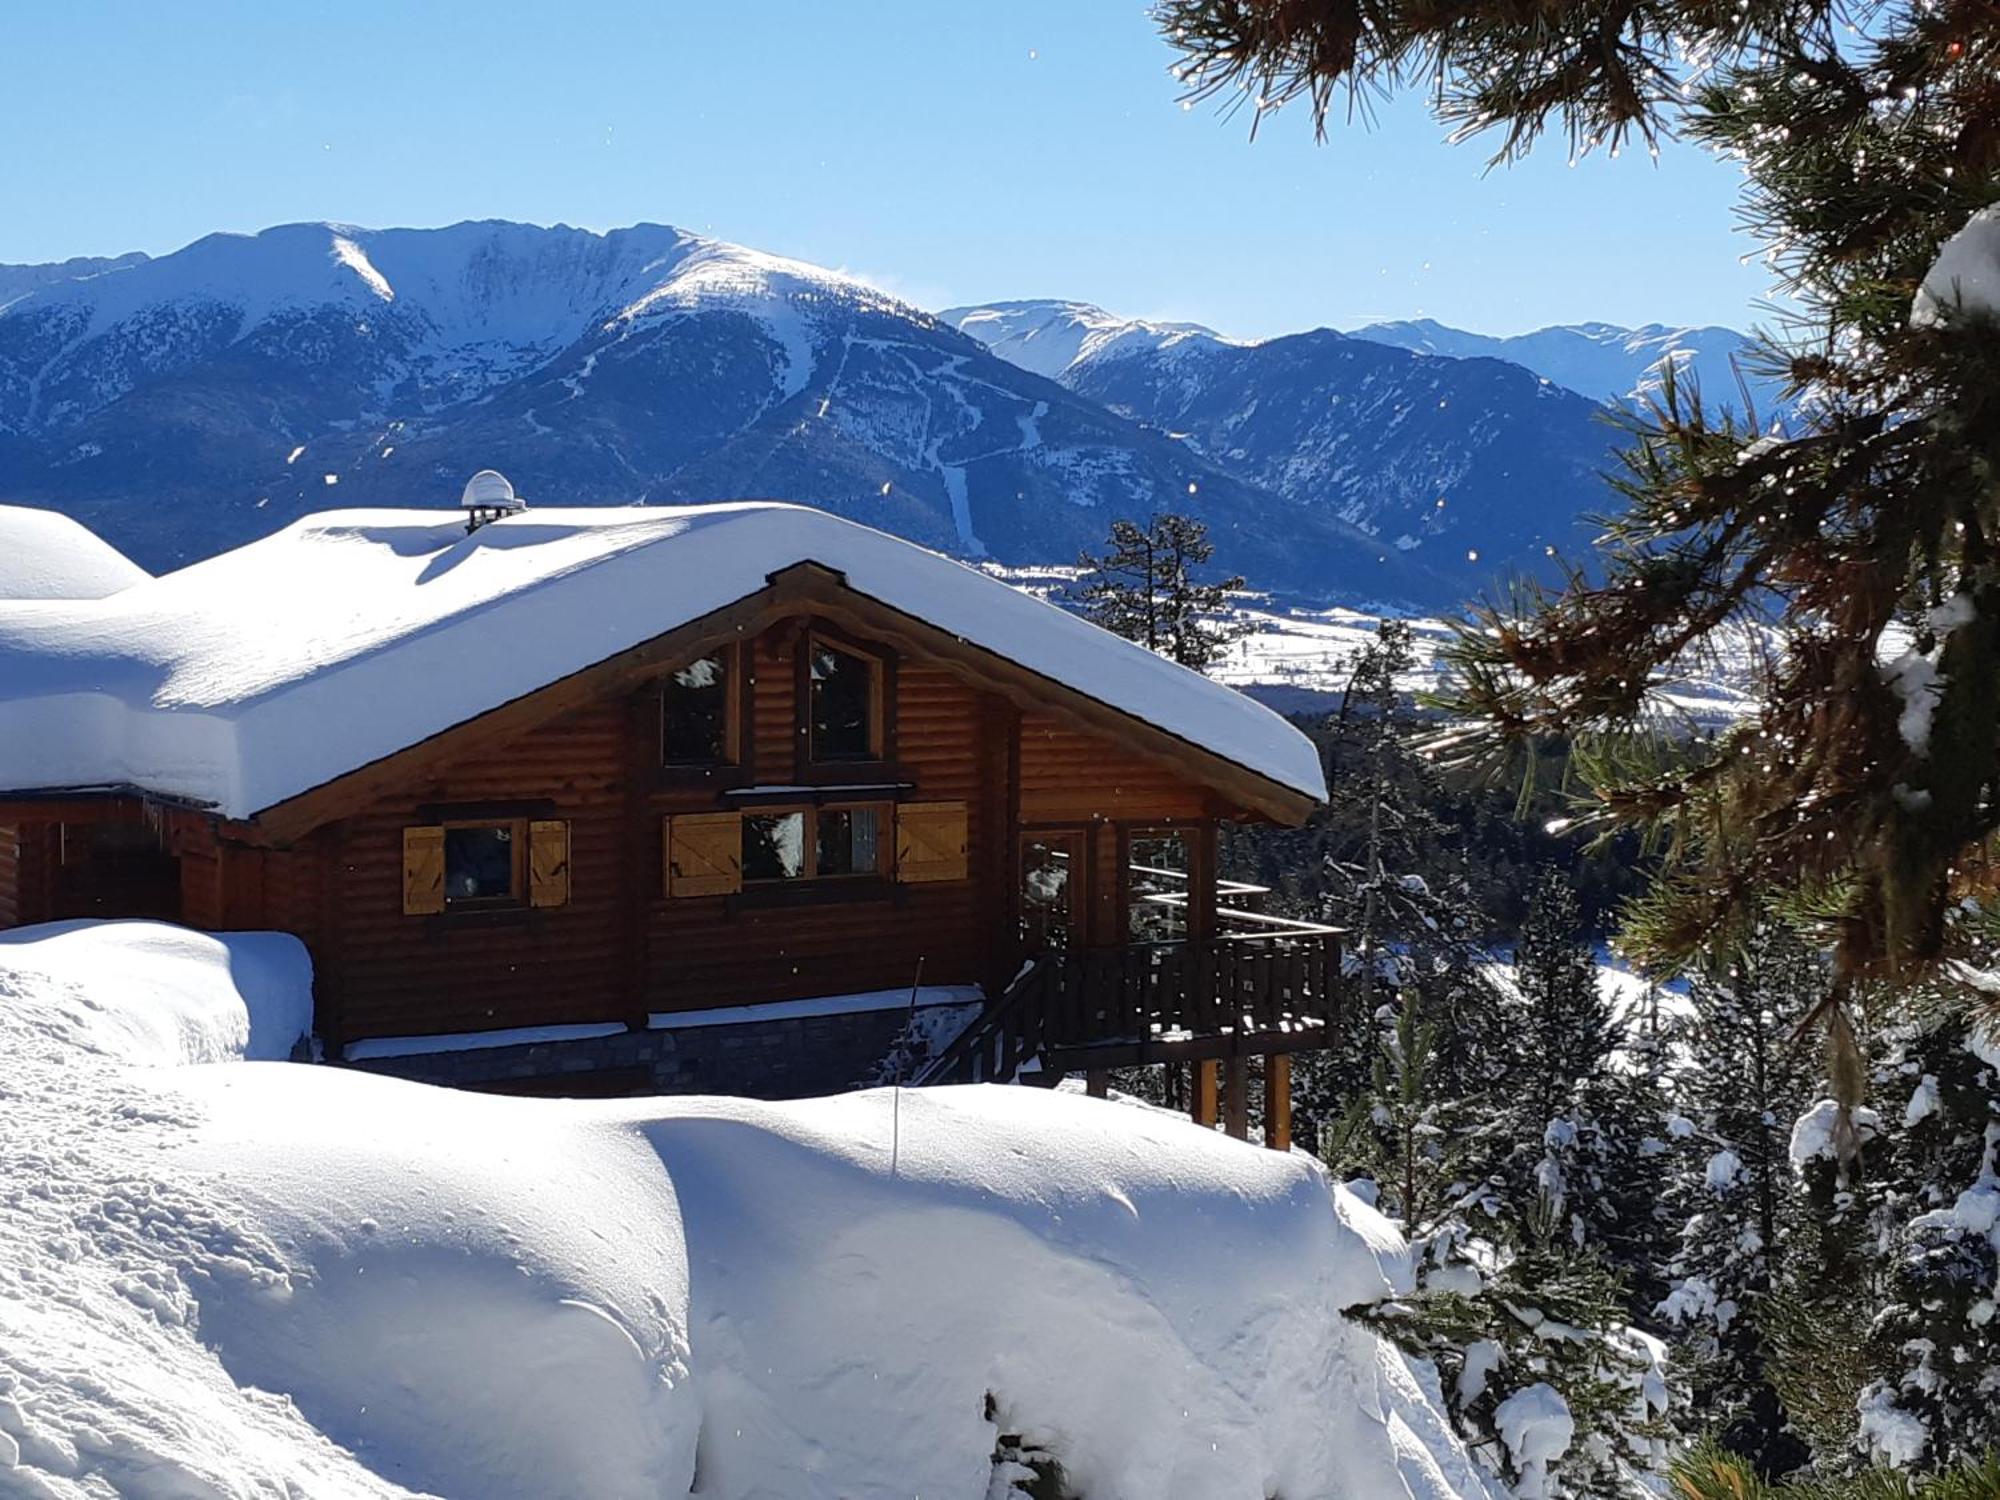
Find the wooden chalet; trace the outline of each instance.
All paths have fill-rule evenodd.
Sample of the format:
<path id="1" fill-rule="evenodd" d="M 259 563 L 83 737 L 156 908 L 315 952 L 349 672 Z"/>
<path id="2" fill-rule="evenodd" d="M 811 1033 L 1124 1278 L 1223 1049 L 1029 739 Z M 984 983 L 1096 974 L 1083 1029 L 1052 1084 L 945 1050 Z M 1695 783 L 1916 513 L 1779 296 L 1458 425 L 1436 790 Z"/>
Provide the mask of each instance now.
<path id="1" fill-rule="evenodd" d="M 789 506 L 492 513 L 468 525 L 447 511 L 330 513 L 213 561 L 94 600 L 0 606 L 0 923 L 150 916 L 214 930 L 277 929 L 298 935 L 314 960 L 316 1032 L 329 1058 L 453 1059 L 464 1080 L 467 1054 L 530 1055 L 577 1087 L 661 1087 L 645 1043 L 689 1026 L 810 1013 L 812 997 L 888 994 L 871 1015 L 894 1029 L 905 993 L 976 986 L 986 1000 L 954 1042 L 915 1064 L 913 1081 L 1059 1076 L 1153 1062 L 1192 1063 L 1194 1113 L 1242 1126 L 1245 1060 L 1265 1056 L 1273 1131 L 1284 1133 L 1286 1057 L 1323 1044 L 1338 992 L 1337 934 L 1261 911 L 1262 891 L 1218 877 L 1217 830 L 1228 821 L 1301 822 L 1323 792 L 1310 743 L 1261 707 L 972 570 L 864 528 Z M 710 1091 L 774 1092 L 752 1061 L 696 1080 Z"/>

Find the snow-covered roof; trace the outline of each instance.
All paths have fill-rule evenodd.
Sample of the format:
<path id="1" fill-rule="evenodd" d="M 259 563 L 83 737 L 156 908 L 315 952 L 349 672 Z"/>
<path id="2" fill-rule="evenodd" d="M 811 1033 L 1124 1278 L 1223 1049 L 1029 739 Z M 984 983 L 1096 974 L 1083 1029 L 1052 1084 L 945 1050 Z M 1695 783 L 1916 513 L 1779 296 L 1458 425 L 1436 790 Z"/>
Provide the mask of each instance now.
<path id="1" fill-rule="evenodd" d="M 0 505 L 0 601 L 35 599 L 97 599 L 146 580 L 151 576 L 90 530 L 66 515 L 42 509 Z"/>
<path id="2" fill-rule="evenodd" d="M 0 790 L 124 784 L 212 805 L 226 816 L 249 816 L 764 589 L 771 573 L 808 561 L 842 572 L 852 588 L 1305 795 L 1325 795 L 1316 747 L 1279 715 L 1226 688 L 937 553 L 815 509 L 744 501 L 707 506 L 529 510 L 468 532 L 458 511 L 363 510 L 314 514 L 270 537 L 96 601 L 0 602 Z"/>

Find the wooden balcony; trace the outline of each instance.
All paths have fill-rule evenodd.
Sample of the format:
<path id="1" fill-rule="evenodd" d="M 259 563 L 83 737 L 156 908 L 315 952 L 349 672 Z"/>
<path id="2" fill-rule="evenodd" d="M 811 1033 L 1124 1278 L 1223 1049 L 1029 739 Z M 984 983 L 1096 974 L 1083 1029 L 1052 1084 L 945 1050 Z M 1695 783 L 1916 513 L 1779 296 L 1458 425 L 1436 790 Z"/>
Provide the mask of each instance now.
<path id="1" fill-rule="evenodd" d="M 1051 1082 L 1068 1073 L 1167 1062 L 1205 1061 L 1318 1050 L 1332 1044 L 1340 1000 L 1340 930 L 1237 909 L 1217 911 L 1219 929 L 1212 937 L 1131 944 L 1112 948 L 1055 949 L 1034 955 L 981 1019 L 923 1071 L 916 1082 L 1005 1081 L 1017 1078 L 1032 1061 Z"/>

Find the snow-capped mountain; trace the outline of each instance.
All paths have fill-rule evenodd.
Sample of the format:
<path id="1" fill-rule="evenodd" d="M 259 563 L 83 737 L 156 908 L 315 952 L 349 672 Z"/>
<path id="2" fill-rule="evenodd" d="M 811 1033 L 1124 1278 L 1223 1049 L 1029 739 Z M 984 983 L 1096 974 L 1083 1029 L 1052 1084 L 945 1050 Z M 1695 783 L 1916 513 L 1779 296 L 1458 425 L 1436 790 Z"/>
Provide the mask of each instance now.
<path id="1" fill-rule="evenodd" d="M 1562 387 L 1601 402 L 1632 403 L 1657 390 L 1665 363 L 1697 380 L 1706 401 L 1741 410 L 1739 379 L 1748 385 L 1760 417 L 1778 409 L 1781 384 L 1759 374 L 1745 357 L 1755 346 L 1749 335 L 1726 327 L 1671 327 L 1652 323 L 1635 329 L 1600 323 L 1554 326 L 1515 336 L 1498 337 L 1452 328 L 1429 319 L 1376 323 L 1351 331 L 1351 337 L 1419 353 L 1456 359 L 1491 358 L 1512 362 Z M 938 316 L 982 341 L 1004 358 L 1055 380 L 1097 358 L 1164 348 L 1196 349 L 1245 344 L 1200 324 L 1123 318 L 1091 303 L 1035 298 L 951 308 Z"/>
<path id="2" fill-rule="evenodd" d="M 1198 347 L 1237 343 L 1199 324 L 1155 322 L 1121 318 L 1092 304 L 1059 300 L 1033 299 L 947 309 L 938 315 L 940 320 L 981 341 L 1003 359 L 1051 379 L 1060 380 L 1073 368 L 1097 357 L 1123 353 L 1152 353 L 1184 346 Z"/>
<path id="3" fill-rule="evenodd" d="M 1758 416 L 1765 421 L 1780 405 L 1781 384 L 1759 374 L 1747 357 L 1755 343 L 1746 334 L 1724 327 L 1671 327 L 1652 323 L 1635 329 L 1600 323 L 1554 326 L 1511 337 L 1495 337 L 1451 328 L 1428 319 L 1373 324 L 1353 331 L 1354 337 L 1422 353 L 1457 358 L 1496 358 L 1516 363 L 1564 387 L 1599 401 L 1636 402 L 1659 389 L 1662 367 L 1671 362 L 1678 375 L 1693 377 L 1706 403 L 1743 411 L 1742 386 L 1747 385 Z"/>
<path id="4" fill-rule="evenodd" d="M 56 279 L 0 308 L 0 497 L 74 513 L 156 570 L 265 533 L 305 510 L 361 504 L 449 502 L 473 469 L 501 467 L 525 495 L 573 504 L 757 497 L 803 500 L 969 557 L 1048 562 L 1101 542 L 1111 519 L 1173 505 L 1209 519 L 1225 564 L 1276 586 L 1386 598 L 1436 596 L 1442 586 L 1327 512 L 1257 489 L 1188 448 L 997 357 L 928 314 L 840 274 L 652 224 L 600 233 L 489 221 L 427 231 L 293 224 L 250 235 L 212 235 L 178 252 L 80 279 Z"/>
<path id="5" fill-rule="evenodd" d="M 1618 437 L 1602 406 L 1520 366 L 1498 360 L 1432 357 L 1324 329 L 1247 345 L 1190 325 L 1155 325 L 1122 320 L 1082 303 L 1013 303 L 951 310 L 941 316 L 1000 349 L 1025 351 L 1050 363 L 1074 346 L 1058 377 L 1068 388 L 1168 434 L 1243 479 L 1349 523 L 1470 592 L 1509 571 L 1544 567 L 1551 547 L 1577 554 L 1589 540 L 1577 517 L 1605 507 L 1603 480 Z"/>
<path id="6" fill-rule="evenodd" d="M 119 269 L 145 261 L 148 257 L 143 252 L 133 252 L 116 257 L 78 257 L 60 262 L 29 264 L 0 264 L 0 307 L 28 293 L 47 286 Z"/>

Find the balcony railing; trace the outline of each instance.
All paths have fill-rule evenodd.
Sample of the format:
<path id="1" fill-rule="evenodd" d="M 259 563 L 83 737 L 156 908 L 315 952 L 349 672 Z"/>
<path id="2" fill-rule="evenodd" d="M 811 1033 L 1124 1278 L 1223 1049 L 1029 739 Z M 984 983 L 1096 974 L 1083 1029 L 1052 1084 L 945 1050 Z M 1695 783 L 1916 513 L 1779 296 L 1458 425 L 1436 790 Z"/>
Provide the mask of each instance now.
<path id="1" fill-rule="evenodd" d="M 1118 947 L 1056 949 L 1036 955 L 980 1020 L 919 1074 L 920 1084 L 951 1079 L 1012 1080 L 1031 1059 L 1056 1073 L 1169 1061 L 1316 1050 L 1331 1044 L 1340 998 L 1340 930 L 1252 912 L 1235 911 L 1231 928 L 1205 939 L 1136 943 Z"/>

